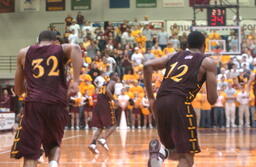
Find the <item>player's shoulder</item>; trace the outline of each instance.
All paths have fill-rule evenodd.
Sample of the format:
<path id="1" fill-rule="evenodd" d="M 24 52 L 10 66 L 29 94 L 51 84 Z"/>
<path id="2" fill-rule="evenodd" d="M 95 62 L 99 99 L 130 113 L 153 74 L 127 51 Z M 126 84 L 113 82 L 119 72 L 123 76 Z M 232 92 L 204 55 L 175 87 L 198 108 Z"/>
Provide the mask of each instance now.
<path id="1" fill-rule="evenodd" d="M 213 61 L 215 60 L 211 57 L 205 57 L 203 60 L 201 65 L 207 69 L 210 68 L 216 67 L 216 61 Z"/>
<path id="2" fill-rule="evenodd" d="M 26 46 L 28 47 L 21 48 L 19 51 L 19 55 L 26 54 L 30 47 L 31 46 Z"/>
<path id="3" fill-rule="evenodd" d="M 31 46 L 27 46 L 27 47 L 22 48 L 19 50 L 17 59 L 24 60 L 30 47 Z"/>

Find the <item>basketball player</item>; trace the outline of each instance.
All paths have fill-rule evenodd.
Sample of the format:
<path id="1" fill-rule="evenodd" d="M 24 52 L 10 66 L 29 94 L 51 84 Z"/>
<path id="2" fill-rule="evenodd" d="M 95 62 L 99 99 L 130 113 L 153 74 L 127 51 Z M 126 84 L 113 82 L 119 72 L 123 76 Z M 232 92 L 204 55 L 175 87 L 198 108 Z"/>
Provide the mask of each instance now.
<path id="1" fill-rule="evenodd" d="M 92 119 L 92 125 L 93 127 L 97 127 L 97 129 L 93 136 L 91 143 L 88 147 L 91 152 L 95 154 L 99 154 L 99 151 L 96 146 L 96 142 L 103 146 L 106 151 L 109 151 L 109 148 L 107 144 L 106 139 L 113 133 L 116 128 L 116 120 L 114 111 L 113 107 L 112 107 L 115 102 L 114 95 L 113 97 L 115 90 L 115 85 L 118 80 L 118 74 L 115 72 L 110 74 L 110 80 L 109 82 L 104 84 L 99 90 L 97 98 L 97 102 L 93 112 Z M 100 138 L 99 138 L 103 130 L 103 128 L 107 128 L 107 129 L 104 135 Z"/>
<path id="2" fill-rule="evenodd" d="M 20 96 L 23 92 L 27 93 L 24 110 L 14 141 L 11 152 L 11 157 L 18 159 L 24 156 L 24 167 L 36 167 L 41 153 L 40 147 L 43 146 L 45 153 L 49 160 L 49 167 L 58 167 L 58 164 L 60 156 L 60 147 L 64 131 L 68 116 L 68 112 L 66 110 L 67 96 L 75 95 L 78 91 L 79 80 L 79 76 L 82 64 L 82 59 L 80 47 L 77 45 L 66 44 L 60 45 L 55 45 L 56 39 L 55 33 L 50 31 L 42 31 L 39 36 L 39 43 L 22 49 L 20 51 L 17 60 L 17 68 L 15 76 L 15 93 Z M 73 65 L 73 81 L 68 88 L 66 83 L 65 64 L 70 58 Z M 26 85 L 24 84 L 24 80 L 26 81 Z"/>
<path id="3" fill-rule="evenodd" d="M 158 133 L 162 146 L 159 141 L 155 139 L 150 141 L 149 150 L 150 155 L 148 163 L 148 167 L 160 167 L 165 159 L 168 157 L 174 160 L 179 160 L 178 167 L 193 167 L 194 154 L 200 152 L 197 135 L 196 126 L 197 126 L 195 113 L 191 104 L 197 93 L 206 79 L 207 91 L 207 98 L 210 104 L 214 104 L 217 98 L 216 81 L 216 66 L 211 58 L 204 56 L 205 44 L 205 37 L 199 32 L 190 32 L 188 39 L 189 50 L 176 53 L 162 58 L 151 60 L 145 63 L 144 68 L 144 80 L 149 101 L 157 123 Z M 166 71 L 155 101 L 152 89 L 152 74 L 154 70 L 164 69 L 165 67 Z"/>

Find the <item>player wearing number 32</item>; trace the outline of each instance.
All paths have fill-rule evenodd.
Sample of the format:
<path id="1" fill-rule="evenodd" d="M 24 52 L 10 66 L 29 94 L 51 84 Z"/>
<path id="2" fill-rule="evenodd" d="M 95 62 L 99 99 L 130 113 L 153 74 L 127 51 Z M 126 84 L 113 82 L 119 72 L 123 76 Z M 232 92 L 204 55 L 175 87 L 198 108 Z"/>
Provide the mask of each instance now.
<path id="1" fill-rule="evenodd" d="M 144 65 L 144 80 L 147 93 L 157 124 L 158 133 L 161 143 L 156 139 L 151 140 L 149 144 L 149 156 L 148 167 L 161 167 L 164 159 L 169 158 L 173 160 L 178 160 L 178 167 L 193 167 L 194 154 L 200 152 L 200 148 L 198 142 L 196 126 L 197 126 L 196 120 L 196 116 L 191 103 L 200 89 L 203 83 L 206 81 L 207 91 L 207 97 L 210 104 L 214 104 L 217 98 L 216 81 L 216 65 L 212 59 L 204 55 L 205 45 L 205 36 L 199 32 L 195 31 L 189 34 L 188 39 L 188 43 L 189 49 L 185 51 L 181 51 L 173 55 L 169 55 L 165 57 L 148 61 Z M 156 98 L 153 95 L 151 79 L 152 79 L 152 71 L 165 68 L 166 70 L 165 74 Z"/>
<path id="2" fill-rule="evenodd" d="M 57 41 L 55 33 L 50 31 L 42 31 L 39 36 L 39 43 L 37 44 L 20 50 L 17 60 L 17 68 L 15 76 L 15 91 L 17 95 L 21 95 L 24 91 L 28 94 L 25 100 L 25 109 L 16 134 L 15 137 L 11 152 L 11 157 L 19 159 L 19 158 L 24 157 L 24 167 L 37 167 L 37 161 L 41 154 L 41 145 L 44 147 L 45 153 L 49 160 L 49 167 L 57 167 L 60 156 L 60 146 L 64 132 L 64 128 L 67 122 L 68 114 L 66 107 L 68 96 L 76 94 L 78 92 L 79 76 L 82 64 L 82 57 L 80 47 L 77 45 L 66 44 L 60 45 L 56 45 Z M 65 70 L 65 64 L 70 59 L 73 66 L 73 82 L 68 86 L 67 84 Z M 26 84 L 23 83 L 25 79 Z"/>

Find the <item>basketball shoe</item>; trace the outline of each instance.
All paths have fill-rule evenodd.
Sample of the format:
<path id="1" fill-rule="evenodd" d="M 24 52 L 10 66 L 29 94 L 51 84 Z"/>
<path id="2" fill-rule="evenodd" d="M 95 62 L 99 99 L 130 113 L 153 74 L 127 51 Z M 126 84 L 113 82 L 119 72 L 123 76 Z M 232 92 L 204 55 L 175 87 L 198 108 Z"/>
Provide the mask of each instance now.
<path id="1" fill-rule="evenodd" d="M 106 141 L 107 140 L 103 138 L 99 138 L 101 139 L 98 139 L 98 143 L 103 146 L 103 148 L 107 151 L 109 151 L 109 149 L 108 145 Z"/>
<path id="2" fill-rule="evenodd" d="M 90 144 L 88 147 L 89 150 L 94 154 L 99 154 L 99 150 L 97 148 L 96 144 Z"/>
<path id="3" fill-rule="evenodd" d="M 150 141 L 149 146 L 149 154 L 148 167 L 162 167 L 164 160 L 168 157 L 168 153 L 167 149 L 165 149 L 157 139 L 154 139 Z"/>

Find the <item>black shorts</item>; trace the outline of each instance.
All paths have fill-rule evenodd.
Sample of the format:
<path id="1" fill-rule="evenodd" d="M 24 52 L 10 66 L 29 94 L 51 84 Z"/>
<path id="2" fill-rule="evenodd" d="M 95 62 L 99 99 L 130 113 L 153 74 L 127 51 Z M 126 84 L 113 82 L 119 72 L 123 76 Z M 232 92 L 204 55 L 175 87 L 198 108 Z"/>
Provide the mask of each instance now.
<path id="1" fill-rule="evenodd" d="M 155 116 L 157 123 L 158 133 L 161 141 L 164 146 L 169 149 L 175 149 L 177 153 L 196 153 L 200 152 L 200 148 L 198 142 L 196 122 L 196 116 L 192 106 L 190 103 L 185 102 L 185 98 L 175 95 L 170 95 L 157 98 L 155 108 Z"/>
<path id="2" fill-rule="evenodd" d="M 56 146 L 60 146 L 64 133 L 64 129 L 68 119 L 68 113 L 64 105 L 48 104 L 32 102 L 26 102 L 23 115 L 18 128 L 14 141 L 11 152 L 11 157 L 18 159 L 22 157 L 29 159 L 36 160 L 40 157 L 41 153 L 41 146 L 43 146 L 46 156 L 48 156 L 50 150 Z"/>

